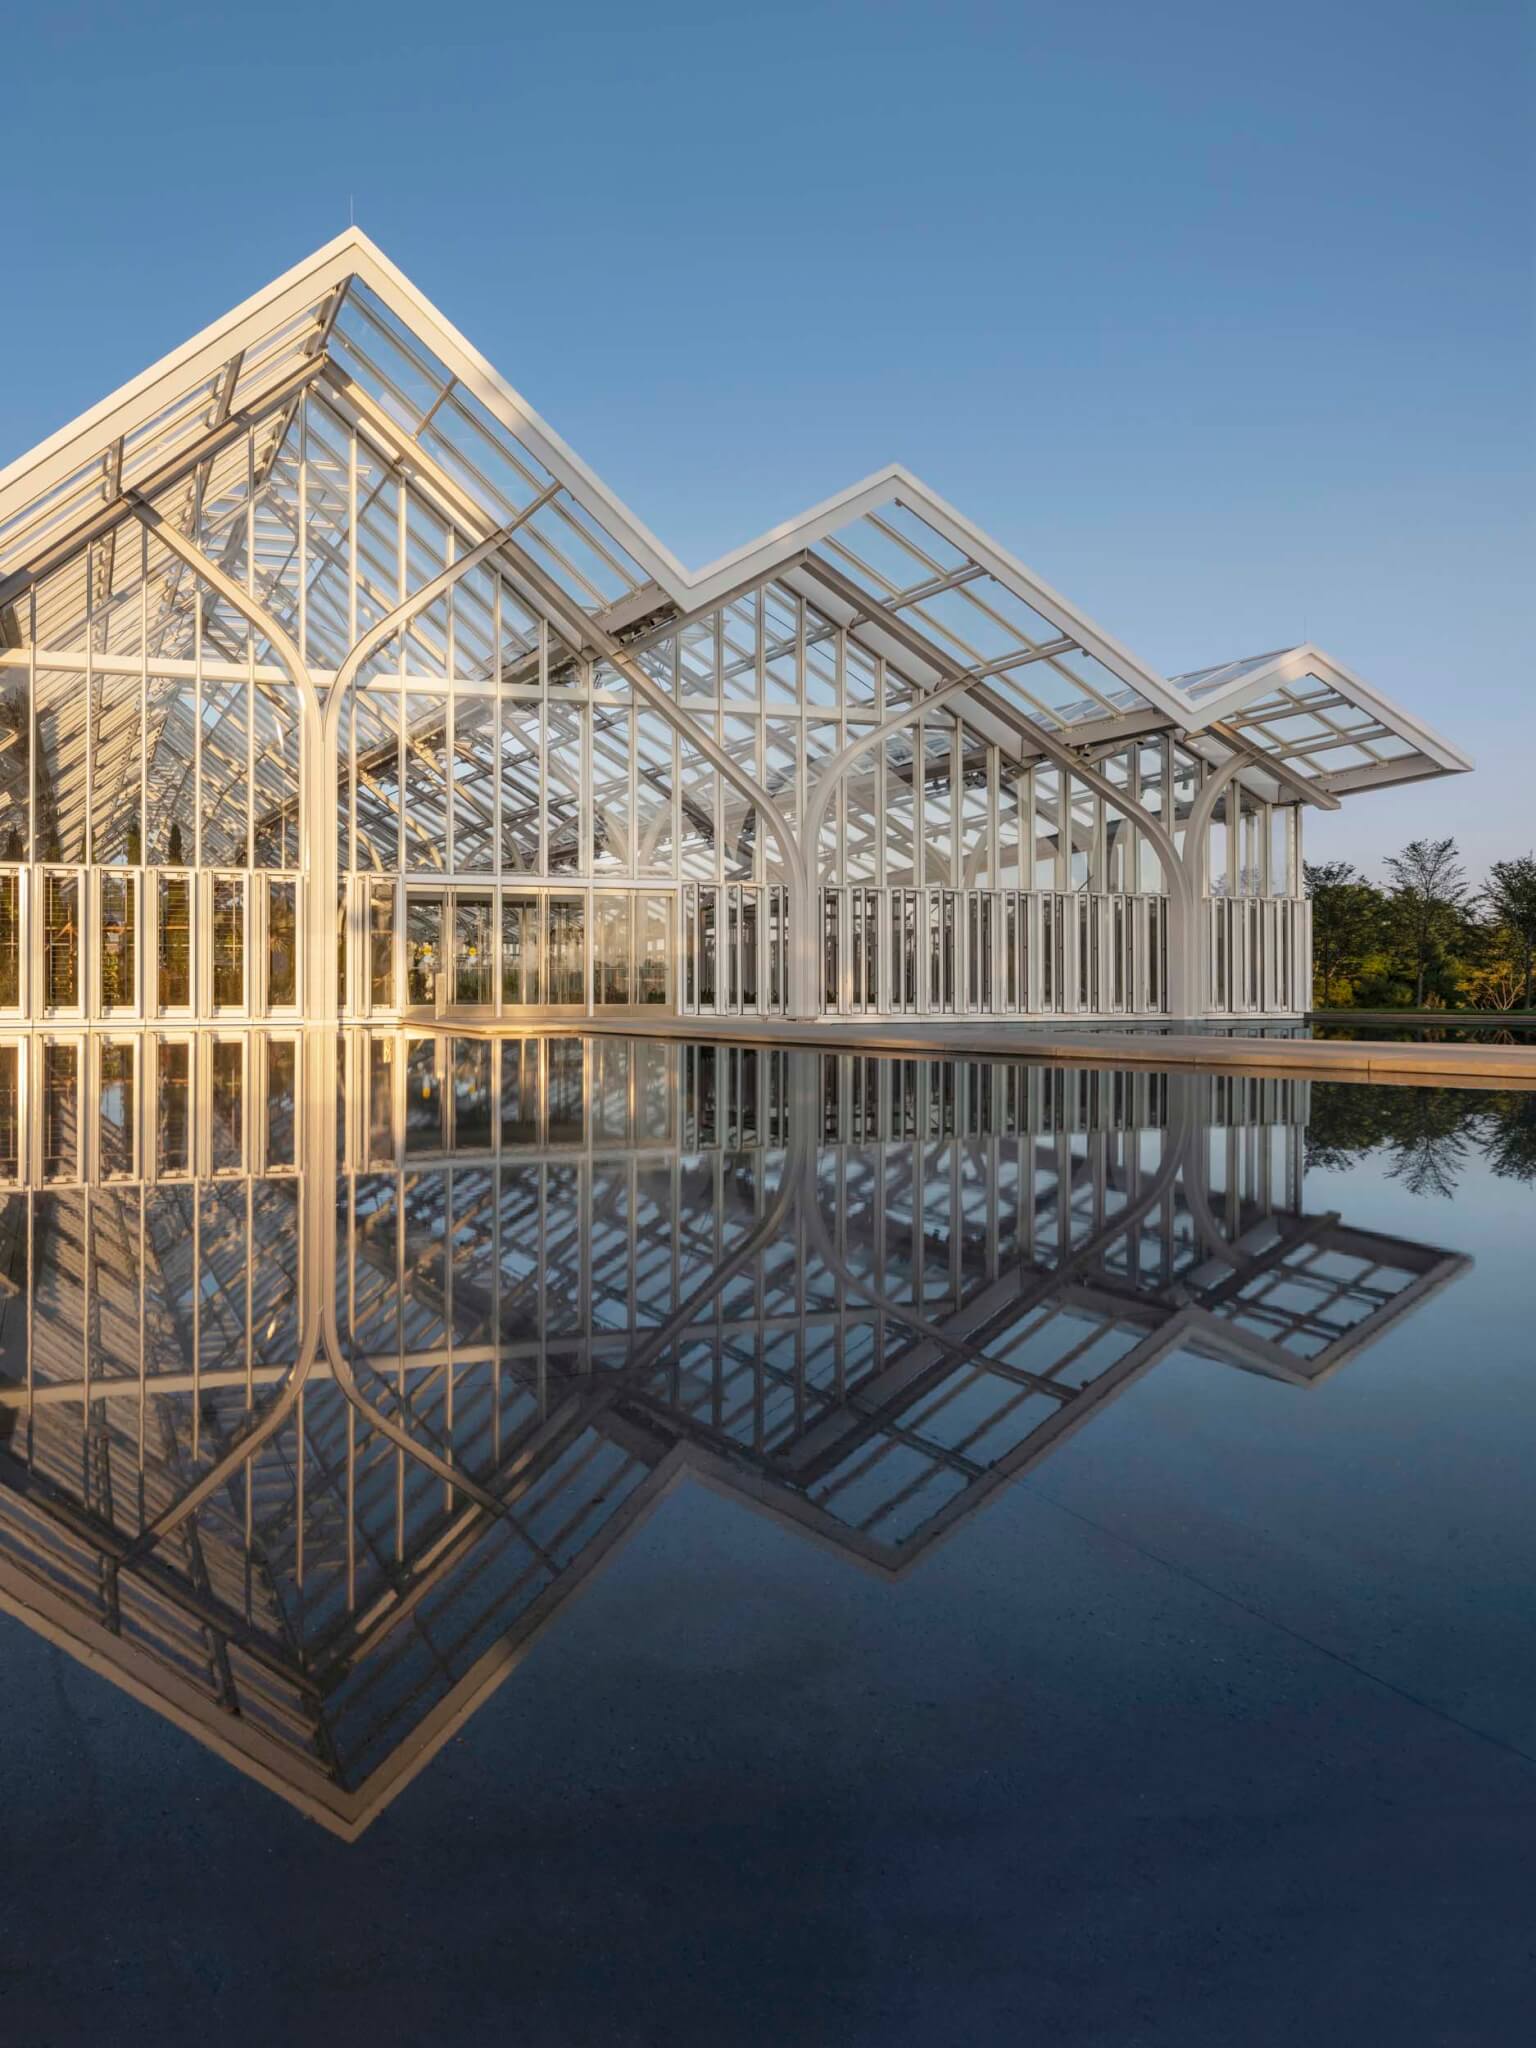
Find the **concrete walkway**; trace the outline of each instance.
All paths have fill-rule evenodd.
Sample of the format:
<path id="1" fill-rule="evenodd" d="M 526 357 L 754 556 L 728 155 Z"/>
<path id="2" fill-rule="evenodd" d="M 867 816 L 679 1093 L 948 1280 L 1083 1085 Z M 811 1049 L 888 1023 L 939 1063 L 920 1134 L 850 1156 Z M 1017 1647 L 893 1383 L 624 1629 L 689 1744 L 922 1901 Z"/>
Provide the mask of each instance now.
<path id="1" fill-rule="evenodd" d="M 1079 1028 L 982 1019 L 793 1021 L 782 1018 L 650 1016 L 632 1013 L 621 1017 L 539 1022 L 516 1026 L 445 1025 L 468 1035 L 511 1036 L 542 1032 L 574 1032 L 832 1048 L 842 1051 L 1000 1056 L 1101 1066 L 1194 1067 L 1373 1083 L 1536 1089 L 1536 1045 L 1383 1042 L 1218 1035 L 1214 1032 Z"/>

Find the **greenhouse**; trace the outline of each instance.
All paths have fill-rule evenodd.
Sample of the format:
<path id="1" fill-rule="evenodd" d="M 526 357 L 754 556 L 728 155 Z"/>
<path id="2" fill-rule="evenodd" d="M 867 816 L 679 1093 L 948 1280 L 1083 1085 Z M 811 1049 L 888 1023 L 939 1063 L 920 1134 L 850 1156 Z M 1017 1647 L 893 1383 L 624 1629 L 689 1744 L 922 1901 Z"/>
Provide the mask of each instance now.
<path id="1" fill-rule="evenodd" d="M 620 1016 L 1291 1018 L 1308 1007 L 1311 941 L 1301 874 L 1303 815 L 1371 789 L 1466 769 L 1466 757 L 1312 645 L 1167 678 L 1146 665 L 901 468 L 892 466 L 701 571 L 686 570 L 362 233 L 350 230 L 0 474 L 0 1015 L 26 1022 L 504 1021 Z"/>

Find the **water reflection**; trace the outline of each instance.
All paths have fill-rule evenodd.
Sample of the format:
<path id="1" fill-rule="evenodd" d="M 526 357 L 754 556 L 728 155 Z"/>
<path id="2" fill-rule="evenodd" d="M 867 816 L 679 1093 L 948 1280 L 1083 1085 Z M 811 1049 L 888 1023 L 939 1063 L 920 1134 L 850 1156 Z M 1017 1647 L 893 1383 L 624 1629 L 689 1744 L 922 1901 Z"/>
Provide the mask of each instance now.
<path id="1" fill-rule="evenodd" d="M 250 1033 L 22 1040 L 0 1049 L 0 1600 L 341 1834 L 356 1834 L 469 1713 L 597 1563 L 685 1473 L 895 1575 L 1163 1358 L 1180 1351 L 1307 1387 L 1464 1268 L 1463 1258 L 1303 1208 L 1309 1084 L 1198 1073 L 1161 1075 L 579 1037 L 503 1040 L 406 1033 Z"/>

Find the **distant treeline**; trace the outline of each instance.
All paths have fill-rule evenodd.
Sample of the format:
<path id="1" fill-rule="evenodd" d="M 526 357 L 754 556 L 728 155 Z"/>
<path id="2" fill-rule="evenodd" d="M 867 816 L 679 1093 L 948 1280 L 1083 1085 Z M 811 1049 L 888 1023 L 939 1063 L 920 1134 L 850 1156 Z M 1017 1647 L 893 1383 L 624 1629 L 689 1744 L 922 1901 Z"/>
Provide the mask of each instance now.
<path id="1" fill-rule="evenodd" d="M 1420 1007 L 1504 1011 L 1533 1008 L 1533 968 L 1536 964 L 1536 854 L 1495 862 L 1480 890 L 1469 885 L 1454 839 L 1413 841 L 1386 861 L 1387 885 L 1370 882 L 1346 861 L 1306 864 L 1304 877 L 1313 908 L 1314 1004 L 1318 1007 L 1367 1009 Z"/>

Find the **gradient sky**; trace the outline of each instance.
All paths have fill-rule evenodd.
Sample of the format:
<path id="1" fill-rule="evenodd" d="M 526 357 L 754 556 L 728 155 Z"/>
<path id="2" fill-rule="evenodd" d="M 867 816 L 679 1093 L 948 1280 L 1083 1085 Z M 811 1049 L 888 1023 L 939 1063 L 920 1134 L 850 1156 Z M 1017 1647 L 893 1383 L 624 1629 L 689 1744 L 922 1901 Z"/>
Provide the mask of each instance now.
<path id="1" fill-rule="evenodd" d="M 1533 8 L 1507 0 L 1306 0 L 1280 11 L 1184 0 L 703 6 L 684 0 L 552 10 L 507 4 L 264 7 L 260 12 L 98 2 L 7 21 L 7 291 L 0 329 L 0 462 L 11 459 L 355 218 L 687 563 L 702 563 L 891 459 L 901 460 L 1165 673 L 1310 638 L 1475 754 L 1475 776 L 1358 798 L 1310 825 L 1309 852 L 1366 866 L 1417 833 L 1456 834 L 1473 869 L 1536 844 L 1533 312 Z"/>

